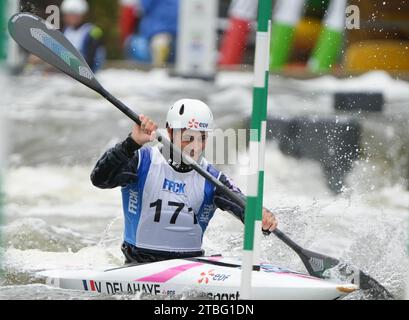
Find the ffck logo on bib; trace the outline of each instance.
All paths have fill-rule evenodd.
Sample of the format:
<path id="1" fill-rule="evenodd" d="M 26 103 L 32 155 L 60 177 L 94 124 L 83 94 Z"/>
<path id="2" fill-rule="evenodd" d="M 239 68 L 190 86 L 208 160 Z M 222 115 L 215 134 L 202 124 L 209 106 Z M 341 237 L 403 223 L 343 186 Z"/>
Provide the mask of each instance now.
<path id="1" fill-rule="evenodd" d="M 165 179 L 164 182 L 163 186 L 163 190 L 166 191 L 173 193 L 180 194 L 184 194 L 185 192 L 185 190 L 186 184 L 181 182 L 176 182 Z"/>

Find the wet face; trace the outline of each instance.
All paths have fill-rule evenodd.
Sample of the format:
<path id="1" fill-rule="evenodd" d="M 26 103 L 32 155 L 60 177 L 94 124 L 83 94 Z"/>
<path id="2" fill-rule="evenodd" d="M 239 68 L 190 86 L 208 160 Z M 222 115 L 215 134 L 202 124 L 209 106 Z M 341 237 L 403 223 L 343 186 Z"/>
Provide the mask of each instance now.
<path id="1" fill-rule="evenodd" d="M 63 17 L 64 24 L 65 26 L 75 28 L 81 25 L 85 19 L 85 17 L 84 15 L 74 14 L 64 14 Z"/>
<path id="2" fill-rule="evenodd" d="M 205 150 L 208 136 L 208 132 L 202 132 L 190 130 L 182 129 L 184 130 L 173 130 L 167 129 L 172 142 L 178 147 L 186 154 L 188 155 L 196 161 L 198 161 Z"/>

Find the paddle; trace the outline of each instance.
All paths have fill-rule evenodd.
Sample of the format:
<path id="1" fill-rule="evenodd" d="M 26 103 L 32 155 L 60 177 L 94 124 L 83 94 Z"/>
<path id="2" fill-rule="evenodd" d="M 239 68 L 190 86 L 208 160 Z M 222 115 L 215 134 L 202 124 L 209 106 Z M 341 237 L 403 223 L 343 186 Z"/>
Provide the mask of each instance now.
<path id="1" fill-rule="evenodd" d="M 37 16 L 27 13 L 21 13 L 13 16 L 9 22 L 9 31 L 14 40 L 25 49 L 61 71 L 87 86 L 100 94 L 137 124 L 141 124 L 139 116 L 120 101 L 110 94 L 97 80 L 82 56 L 64 36 L 60 31 L 54 29 L 43 20 Z M 350 277 L 354 269 L 336 259 L 306 250 L 287 237 L 284 233 L 277 229 L 273 233 L 281 240 L 299 255 L 306 268 L 311 275 L 321 278 L 329 278 L 324 274 L 331 269 L 337 268 L 339 273 L 346 277 Z M 195 171 L 208 180 L 221 192 L 244 208 L 246 204 L 245 200 L 222 184 L 219 180 L 214 177 L 196 163 L 192 158 L 185 154 L 178 148 L 171 143 L 168 138 L 158 133 L 157 140 L 163 144 L 166 148 L 173 151 L 175 156 L 183 160 L 184 163 L 190 164 Z M 388 291 L 375 280 L 363 272 L 359 270 L 360 284 L 361 289 L 370 289 L 381 296 L 387 298 L 393 297 Z"/>
<path id="2" fill-rule="evenodd" d="M 361 270 L 360 270 L 337 259 L 304 249 L 279 230 L 277 229 L 273 233 L 288 246 L 295 251 L 302 261 L 310 275 L 321 278 L 329 278 L 329 271 L 334 271 L 335 275 L 343 278 L 349 279 L 350 282 L 357 284 L 355 279 L 359 279 L 359 285 L 361 290 L 370 290 L 370 294 L 378 298 L 387 299 L 394 299 L 393 295 L 377 281 Z"/>

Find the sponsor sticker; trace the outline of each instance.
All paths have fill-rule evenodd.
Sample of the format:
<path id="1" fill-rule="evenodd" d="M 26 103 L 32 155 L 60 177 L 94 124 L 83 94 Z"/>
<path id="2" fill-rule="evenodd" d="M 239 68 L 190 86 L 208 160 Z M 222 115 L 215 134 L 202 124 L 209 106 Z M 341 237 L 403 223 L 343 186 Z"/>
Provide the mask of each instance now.
<path id="1" fill-rule="evenodd" d="M 200 128 L 202 129 L 206 129 L 210 126 L 209 125 L 208 123 L 203 123 L 195 120 L 197 119 L 194 118 L 188 122 L 188 128 L 192 129 L 196 129 Z"/>
<path id="2" fill-rule="evenodd" d="M 214 269 L 213 269 L 206 272 L 201 272 L 200 277 L 198 280 L 199 285 L 200 284 L 205 283 L 203 284 L 207 284 L 211 281 L 210 280 L 218 282 L 223 282 L 230 278 L 231 275 L 225 274 L 215 273 Z"/>

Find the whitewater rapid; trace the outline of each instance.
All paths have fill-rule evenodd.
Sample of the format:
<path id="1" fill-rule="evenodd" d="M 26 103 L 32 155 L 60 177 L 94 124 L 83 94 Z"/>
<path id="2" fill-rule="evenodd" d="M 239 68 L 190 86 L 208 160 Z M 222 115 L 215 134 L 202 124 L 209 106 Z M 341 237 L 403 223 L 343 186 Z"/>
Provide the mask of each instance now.
<path id="1" fill-rule="evenodd" d="M 132 299 L 141 297 L 104 297 L 49 288 L 35 275 L 38 271 L 54 269 L 87 268 L 102 268 L 122 265 L 123 259 L 120 249 L 123 225 L 120 190 L 99 190 L 91 185 L 89 177 L 96 160 L 108 148 L 127 136 L 132 123 L 104 100 L 88 89 L 61 75 L 35 75 L 13 78 L 1 74 L 0 85 L 5 89 L 0 106 L 8 115 L 11 152 L 6 180 L 6 198 L 5 221 L 1 229 L 4 278 L 0 280 L 0 299 L 92 299 L 111 298 Z M 325 178 L 318 162 L 296 159 L 282 154 L 275 142 L 267 142 L 264 204 L 277 214 L 280 228 L 304 247 L 351 262 L 374 277 L 399 298 L 403 297 L 407 270 L 409 265 L 406 253 L 409 205 L 409 194 L 401 171 L 378 165 L 384 160 L 375 154 L 357 160 L 347 180 L 348 186 L 341 195 L 335 196 L 327 188 Z M 252 91 L 252 73 L 222 72 L 214 84 L 201 81 L 169 78 L 164 70 L 145 72 L 112 69 L 101 72 L 98 77 L 105 87 L 139 113 L 146 113 L 162 124 L 169 104 L 182 97 L 206 99 L 215 113 L 217 127 L 244 126 L 251 111 Z M 330 93 L 341 90 L 377 89 L 385 93 L 387 104 L 385 114 L 393 118 L 400 114 L 403 120 L 408 113 L 409 84 L 403 81 L 393 80 L 386 73 L 376 72 L 361 77 L 343 80 L 327 77 L 311 80 L 299 80 L 272 78 L 269 106 L 269 114 L 330 114 L 332 110 Z M 204 237 L 204 248 L 207 254 L 241 255 L 243 226 L 227 213 L 218 210 Z M 262 239 L 262 259 L 288 268 L 305 271 L 298 257 L 277 239 L 272 236 Z M 238 166 L 223 166 L 223 168 L 245 192 L 247 180 Z M 391 139 L 401 139 L 401 145 L 409 139 L 401 133 L 406 128 L 397 128 Z M 371 298 L 358 294 L 353 299 Z"/>

